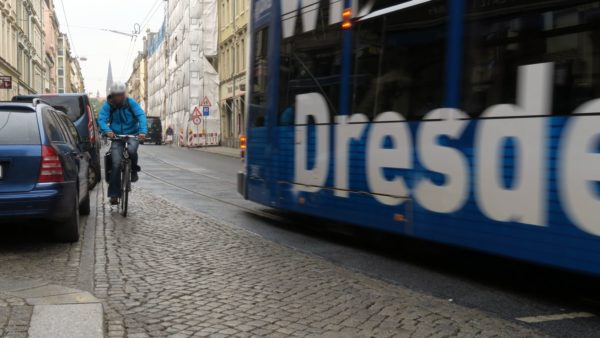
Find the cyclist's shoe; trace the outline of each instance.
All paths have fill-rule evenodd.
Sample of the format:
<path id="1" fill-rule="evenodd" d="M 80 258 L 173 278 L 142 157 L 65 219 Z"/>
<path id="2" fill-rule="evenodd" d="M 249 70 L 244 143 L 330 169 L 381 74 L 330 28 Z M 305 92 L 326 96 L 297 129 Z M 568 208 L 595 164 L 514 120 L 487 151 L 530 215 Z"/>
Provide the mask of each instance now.
<path id="1" fill-rule="evenodd" d="M 137 182 L 139 178 L 138 175 L 137 171 L 133 171 L 131 174 L 131 182 Z"/>
<path id="2" fill-rule="evenodd" d="M 110 204 L 113 205 L 118 205 L 118 197 L 111 197 L 110 200 Z"/>

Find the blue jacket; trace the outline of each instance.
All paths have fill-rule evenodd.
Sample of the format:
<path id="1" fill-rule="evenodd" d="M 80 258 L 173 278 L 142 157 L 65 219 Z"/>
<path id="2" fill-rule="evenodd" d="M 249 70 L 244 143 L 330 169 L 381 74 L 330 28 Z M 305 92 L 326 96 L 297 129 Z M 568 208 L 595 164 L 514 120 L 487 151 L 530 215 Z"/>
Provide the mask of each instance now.
<path id="1" fill-rule="evenodd" d="M 129 105 L 129 109 L 125 106 L 119 108 L 113 109 L 112 118 L 111 117 L 111 108 L 112 106 L 107 100 L 103 105 L 99 113 L 98 122 L 101 132 L 105 134 L 112 131 L 114 133 L 120 135 L 129 135 L 146 134 L 148 133 L 147 126 L 146 114 L 140 106 L 134 99 L 127 97 L 127 101 Z"/>

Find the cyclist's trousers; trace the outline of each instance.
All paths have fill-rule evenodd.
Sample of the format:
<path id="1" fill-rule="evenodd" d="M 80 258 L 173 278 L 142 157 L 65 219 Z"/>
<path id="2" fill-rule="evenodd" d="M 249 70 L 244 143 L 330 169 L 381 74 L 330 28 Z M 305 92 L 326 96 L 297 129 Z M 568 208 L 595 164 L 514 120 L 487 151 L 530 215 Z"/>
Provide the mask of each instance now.
<path id="1" fill-rule="evenodd" d="M 111 143 L 112 166 L 111 171 L 111 176 L 109 181 L 108 194 L 109 197 L 121 197 L 121 168 L 120 168 L 124 146 L 124 140 L 116 140 Z M 132 165 L 132 170 L 139 171 L 138 162 L 138 156 L 137 152 L 139 144 L 139 140 L 131 138 L 133 139 L 128 139 L 128 149 Z"/>

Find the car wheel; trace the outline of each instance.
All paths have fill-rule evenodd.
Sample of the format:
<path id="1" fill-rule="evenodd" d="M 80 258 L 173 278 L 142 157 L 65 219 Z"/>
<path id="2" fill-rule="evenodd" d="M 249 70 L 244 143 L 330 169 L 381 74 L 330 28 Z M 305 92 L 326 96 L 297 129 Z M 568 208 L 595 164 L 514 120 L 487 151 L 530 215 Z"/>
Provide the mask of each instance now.
<path id="1" fill-rule="evenodd" d="M 101 170 L 99 165 L 90 165 L 88 171 L 88 188 L 89 190 L 93 190 L 97 184 L 101 179 Z"/>
<path id="2" fill-rule="evenodd" d="M 94 167 L 90 165 L 88 168 L 88 189 L 93 189 L 97 183 L 97 174 L 95 168 L 92 168 Z"/>
<path id="3" fill-rule="evenodd" d="M 79 206 L 79 213 L 82 215 L 89 215 L 90 213 L 91 208 L 90 207 L 90 197 L 88 192 L 88 195 L 87 195 Z"/>
<path id="4" fill-rule="evenodd" d="M 75 203 L 72 214 L 66 221 L 59 223 L 54 226 L 54 233 L 53 233 L 55 241 L 67 243 L 76 242 L 79 240 L 79 216 L 78 199 L 76 195 Z"/>

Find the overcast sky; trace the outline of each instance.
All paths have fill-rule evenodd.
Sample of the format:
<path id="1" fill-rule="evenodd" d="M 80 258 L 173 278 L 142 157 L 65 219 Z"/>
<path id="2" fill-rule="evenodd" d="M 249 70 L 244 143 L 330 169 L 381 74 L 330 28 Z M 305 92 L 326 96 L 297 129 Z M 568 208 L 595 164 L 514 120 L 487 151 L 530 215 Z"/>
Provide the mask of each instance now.
<path id="1" fill-rule="evenodd" d="M 126 81 L 130 74 L 133 60 L 142 47 L 142 39 L 147 28 L 157 31 L 162 23 L 164 14 L 164 0 L 103 0 L 99 1 L 85 0 L 54 0 L 56 12 L 59 19 L 62 32 L 67 33 L 67 24 L 63 13 L 62 2 L 66 12 L 71 34 L 71 46 L 73 55 L 87 58 L 87 61 L 80 62 L 87 92 L 93 92 L 95 96 L 97 91 L 103 96 L 105 91 L 106 79 L 109 59 L 112 61 L 113 76 L 117 80 Z M 141 25 L 146 17 L 147 23 L 138 37 L 131 54 L 127 57 L 132 39 L 127 36 L 102 31 L 98 29 L 110 29 L 129 33 L 133 31 L 135 22 Z"/>

